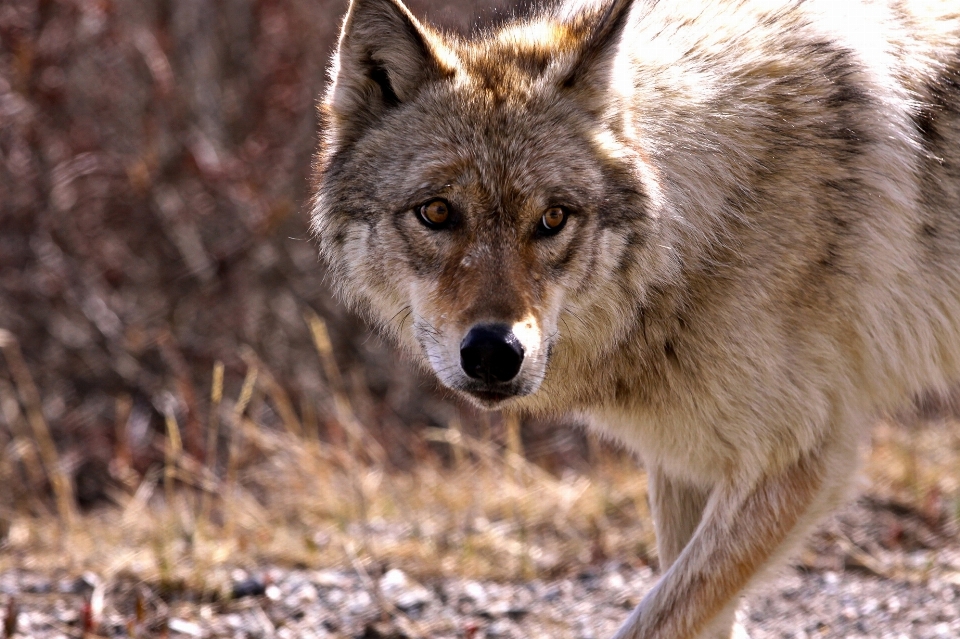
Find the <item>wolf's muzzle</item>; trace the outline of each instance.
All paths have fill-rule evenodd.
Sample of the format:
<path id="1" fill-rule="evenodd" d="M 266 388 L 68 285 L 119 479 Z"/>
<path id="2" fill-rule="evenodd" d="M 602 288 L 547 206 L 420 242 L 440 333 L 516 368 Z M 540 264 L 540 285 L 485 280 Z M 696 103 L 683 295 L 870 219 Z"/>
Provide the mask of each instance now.
<path id="1" fill-rule="evenodd" d="M 461 343 L 460 348 L 461 366 L 465 374 L 471 378 L 481 380 L 489 385 L 508 382 L 518 375 L 524 359 L 524 348 L 509 326 L 502 324 L 481 324 L 471 328 Z"/>

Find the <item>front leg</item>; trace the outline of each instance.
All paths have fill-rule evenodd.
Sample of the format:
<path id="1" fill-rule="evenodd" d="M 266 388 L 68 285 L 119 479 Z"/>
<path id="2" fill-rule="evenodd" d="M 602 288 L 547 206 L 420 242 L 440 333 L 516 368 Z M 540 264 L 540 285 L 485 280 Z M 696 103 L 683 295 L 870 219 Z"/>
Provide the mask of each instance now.
<path id="1" fill-rule="evenodd" d="M 661 573 L 666 572 L 676 560 L 692 538 L 701 521 L 710 496 L 710 491 L 669 475 L 661 468 L 652 465 L 647 468 L 651 509 L 656 532 L 657 547 Z M 748 636 L 741 626 L 733 624 L 739 599 L 735 599 L 711 621 L 710 626 L 701 636 L 705 639 L 744 639 Z"/>
<path id="2" fill-rule="evenodd" d="M 648 466 L 647 470 L 648 476 L 650 504 L 655 528 L 660 571 L 665 572 L 676 560 L 693 535 L 702 520 L 703 513 L 710 496 L 710 491 L 681 480 L 669 476 L 660 467 Z"/>
<path id="3" fill-rule="evenodd" d="M 703 516 L 691 539 L 659 582 L 640 604 L 617 634 L 615 639 L 691 639 L 716 629 L 715 623 L 724 621 L 721 616 L 731 614 L 741 592 L 767 563 L 785 552 L 820 515 L 852 471 L 851 464 L 835 451 L 823 447 L 809 453 L 783 470 L 768 474 L 749 484 L 733 478 L 716 486 L 707 500 Z"/>

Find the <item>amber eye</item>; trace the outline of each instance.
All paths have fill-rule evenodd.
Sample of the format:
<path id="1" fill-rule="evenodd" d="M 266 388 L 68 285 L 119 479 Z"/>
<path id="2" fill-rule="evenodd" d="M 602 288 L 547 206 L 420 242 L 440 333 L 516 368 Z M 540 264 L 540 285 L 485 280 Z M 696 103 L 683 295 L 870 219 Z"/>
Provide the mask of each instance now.
<path id="1" fill-rule="evenodd" d="M 449 204 L 444 199 L 433 199 L 421 205 L 417 209 L 417 215 L 421 222 L 429 228 L 434 229 L 439 229 L 444 227 L 450 222 L 451 216 L 451 212 Z"/>
<path id="2" fill-rule="evenodd" d="M 567 210 L 561 207 L 549 207 L 543 214 L 537 229 L 539 235 L 544 236 L 553 235 L 559 232 L 565 226 L 568 216 Z"/>

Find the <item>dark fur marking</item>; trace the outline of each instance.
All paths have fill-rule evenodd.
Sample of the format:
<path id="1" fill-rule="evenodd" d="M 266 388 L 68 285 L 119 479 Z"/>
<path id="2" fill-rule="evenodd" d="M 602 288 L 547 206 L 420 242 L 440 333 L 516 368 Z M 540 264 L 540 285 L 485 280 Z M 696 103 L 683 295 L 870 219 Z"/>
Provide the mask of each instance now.
<path id="1" fill-rule="evenodd" d="M 638 201 L 645 204 L 646 199 L 643 193 L 625 188 L 614 192 L 600 206 L 597 217 L 599 230 L 629 227 L 639 222 L 645 222 L 646 214 L 643 206 L 637 206 Z"/>
<path id="2" fill-rule="evenodd" d="M 942 139 L 938 126 L 939 113 L 936 107 L 929 105 L 922 105 L 912 116 L 914 125 L 925 147 L 929 149 Z"/>
<path id="3" fill-rule="evenodd" d="M 667 358 L 670 362 L 674 364 L 678 364 L 679 360 L 677 356 L 673 342 L 668 339 L 664 341 L 663 347 L 664 353 Z"/>
<path id="4" fill-rule="evenodd" d="M 576 253 L 579 243 L 571 242 L 565 249 L 560 258 L 550 263 L 549 266 L 550 270 L 556 275 L 560 274 L 568 267 Z"/>
<path id="5" fill-rule="evenodd" d="M 635 230 L 629 232 L 625 240 L 626 248 L 620 255 L 614 273 L 621 274 L 625 273 L 635 265 L 638 256 L 636 251 L 630 250 L 635 244 L 639 245 L 641 241 L 639 232 Z"/>
<path id="6" fill-rule="evenodd" d="M 836 214 L 831 214 L 829 220 L 834 228 L 838 235 L 844 235 L 849 231 L 850 227 L 849 221 Z"/>
<path id="7" fill-rule="evenodd" d="M 560 258 L 550 263 L 548 267 L 554 275 L 560 275 L 569 266 L 573 259 L 584 243 L 585 236 L 582 231 L 573 235 Z M 595 257 L 595 253 L 591 256 Z"/>
<path id="8" fill-rule="evenodd" d="M 370 69 L 369 76 L 379 87 L 384 105 L 388 108 L 393 108 L 399 105 L 400 101 L 390 81 L 387 70 L 380 65 L 372 64 Z"/>
<path id="9" fill-rule="evenodd" d="M 861 108 L 871 102 L 870 95 L 855 83 L 853 76 L 860 71 L 860 67 L 850 50 L 838 47 L 835 43 L 824 41 L 811 45 L 820 55 L 827 58 L 822 65 L 822 71 L 833 87 L 826 101 L 830 112 L 836 113 L 836 119 L 825 123 L 825 134 L 830 138 L 835 139 L 843 143 L 836 151 L 844 155 L 857 156 L 861 154 L 864 144 L 869 141 L 870 137 L 865 130 L 856 124 L 860 119 L 853 116 L 852 110 Z"/>
<path id="10" fill-rule="evenodd" d="M 644 345 L 649 345 L 649 342 L 647 334 L 647 312 L 646 307 L 642 304 L 637 304 L 634 309 L 634 316 L 636 319 L 635 326 L 639 326 L 641 336 L 642 336 Z"/>
<path id="11" fill-rule="evenodd" d="M 824 249 L 824 255 L 818 262 L 818 266 L 825 271 L 839 274 L 840 270 L 838 262 L 839 256 L 838 245 L 832 241 L 827 243 Z"/>
<path id="12" fill-rule="evenodd" d="M 593 250 L 590 250 L 586 265 L 584 269 L 584 274 L 578 283 L 575 290 L 579 293 L 586 291 L 592 280 L 596 270 L 597 254 L 596 244 L 592 243 Z"/>
<path id="13" fill-rule="evenodd" d="M 438 276 L 442 271 L 442 264 L 433 251 L 423 250 L 422 246 L 428 246 L 428 243 L 412 241 L 407 234 L 403 219 L 404 213 L 392 215 L 392 223 L 403 244 L 407 261 L 418 276 Z"/>
<path id="14" fill-rule="evenodd" d="M 846 126 L 841 126 L 833 129 L 833 138 L 858 145 L 861 141 L 861 135 L 858 131 Z"/>
<path id="15" fill-rule="evenodd" d="M 920 106 L 918 110 L 912 114 L 913 123 L 919 135 L 924 149 L 930 152 L 946 142 L 940 127 L 943 116 L 955 116 L 960 114 L 960 56 L 953 62 L 944 68 L 942 73 L 927 87 L 929 102 Z"/>
<path id="16" fill-rule="evenodd" d="M 861 89 L 852 84 L 849 80 L 849 76 L 854 72 L 851 64 L 847 63 L 840 63 L 842 64 L 831 65 L 826 68 L 828 74 L 833 73 L 827 76 L 834 82 L 835 89 L 828 98 L 827 103 L 830 108 L 841 108 L 848 105 L 856 105 L 866 103 L 866 93 Z"/>
<path id="17" fill-rule="evenodd" d="M 827 195 L 819 200 L 819 208 L 823 211 L 821 222 L 825 233 L 829 233 L 836 238 L 849 237 L 855 235 L 860 213 L 864 209 L 860 206 L 846 206 L 845 202 L 860 199 L 863 191 L 863 187 L 859 178 L 847 178 L 835 180 L 821 180 L 822 192 Z"/>

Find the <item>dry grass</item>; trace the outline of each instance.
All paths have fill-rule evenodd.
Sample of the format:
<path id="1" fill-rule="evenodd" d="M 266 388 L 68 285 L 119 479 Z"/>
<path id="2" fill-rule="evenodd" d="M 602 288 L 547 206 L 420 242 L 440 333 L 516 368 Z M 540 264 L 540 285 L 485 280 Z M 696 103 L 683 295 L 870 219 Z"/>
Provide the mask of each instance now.
<path id="1" fill-rule="evenodd" d="M 282 564 L 349 568 L 363 575 L 378 574 L 386 567 L 400 567 L 416 576 L 451 575 L 507 579 L 564 574 L 607 558 L 655 562 L 654 538 L 646 501 L 646 479 L 629 457 L 597 445 L 590 475 L 567 471 L 558 478 L 524 459 L 517 421 L 507 417 L 504 442 L 484 441 L 463 432 L 458 425 L 409 435 L 425 439 L 423 450 L 439 447 L 448 454 L 427 456 L 411 472 L 392 472 L 381 447 L 361 421 L 343 388 L 322 321 L 309 317 L 314 338 L 336 401 L 336 418 L 345 435 L 338 445 L 308 436 L 289 400 L 252 352 L 245 354 L 249 373 L 237 398 L 223 397 L 222 367 L 213 370 L 207 460 L 202 464 L 185 452 L 175 413 L 167 414 L 165 465 L 141 477 L 118 458 L 112 472 L 124 487 L 113 493 L 114 506 L 79 515 L 58 499 L 60 513 L 39 507 L 5 514 L 10 526 L 0 553 L 0 571 L 15 568 L 74 574 L 91 571 L 106 581 L 129 578 L 196 593 L 228 593 L 233 569 Z M 960 427 L 940 421 L 910 430 L 886 422 L 878 427 L 865 473 L 880 494 L 932 518 L 960 518 Z M 35 413 L 32 430 L 16 434 L 10 444 L 30 473 L 47 473 L 55 490 L 64 490 L 55 451 L 50 449 L 42 417 Z M 267 401 L 282 426 L 268 428 L 251 420 L 249 406 Z M 33 411 L 27 372 L 13 377 L 26 413 Z M 16 370 L 15 344 L 7 338 L 4 351 Z M 10 477 L 9 457 L 0 471 Z"/>
<path id="2" fill-rule="evenodd" d="M 378 572 L 384 564 L 400 566 L 417 575 L 445 573 L 511 579 L 564 572 L 630 548 L 638 557 L 648 557 L 653 542 L 646 511 L 645 477 L 626 461 L 606 465 L 603 472 L 589 478 L 571 473 L 555 479 L 515 454 L 467 437 L 453 430 L 427 434 L 450 442 L 464 455 L 459 464 L 449 469 L 430 464 L 405 474 L 389 474 L 376 463 L 358 461 L 349 451 L 327 447 L 284 432 L 262 430 L 246 420 L 232 434 L 238 455 L 257 457 L 229 478 L 217 478 L 185 457 L 172 457 L 170 467 L 142 478 L 133 495 L 117 495 L 118 508 L 107 508 L 84 516 L 69 527 L 55 517 L 16 516 L 11 525 L 0 570 L 17 565 L 39 570 L 64 569 L 75 573 L 90 570 L 108 579 L 124 575 L 199 590 L 217 590 L 226 585 L 230 568 L 270 564 L 350 567 Z"/>
<path id="3" fill-rule="evenodd" d="M 237 455 L 257 457 L 229 478 L 219 478 L 184 457 L 172 457 L 167 468 L 141 479 L 133 494 L 117 494 L 118 507 L 101 509 L 68 525 L 52 517 L 15 516 L 0 561 L 0 570 L 16 566 L 40 570 L 92 571 L 109 580 L 123 575 L 199 591 L 221 590 L 227 586 L 232 567 L 254 568 L 268 564 L 351 567 L 359 571 L 380 572 L 384 566 L 399 566 L 416 575 L 454 574 L 509 579 L 563 573 L 626 549 L 648 559 L 652 550 L 652 531 L 646 511 L 645 477 L 622 458 L 590 478 L 570 473 L 556 479 L 512 453 L 452 431 L 428 433 L 459 448 L 462 459 L 450 469 L 432 463 L 405 474 L 389 474 L 377 463 L 356 458 L 351 452 L 307 441 L 288 433 L 260 429 L 246 420 L 231 435 Z"/>
<path id="4" fill-rule="evenodd" d="M 918 422 L 907 425 L 886 421 L 880 423 L 874 429 L 871 450 L 865 467 L 866 489 L 914 510 L 930 521 L 947 521 L 960 522 L 960 423 L 954 418 Z"/>
<path id="5" fill-rule="evenodd" d="M 524 458 L 517 420 L 506 416 L 504 442 L 482 441 L 453 423 L 448 428 L 409 433 L 428 454 L 411 472 L 391 470 L 384 450 L 360 420 L 344 388 L 322 320 L 308 318 L 335 402 L 335 419 L 344 436 L 335 445 L 307 435 L 289 399 L 252 352 L 244 353 L 249 371 L 237 398 L 223 398 L 221 366 L 213 368 L 205 464 L 186 453 L 180 426 L 173 411 L 166 415 L 165 464 L 140 477 L 120 458 L 113 460 L 112 472 L 122 486 L 111 494 L 115 505 L 86 514 L 51 512 L 39 497 L 36 506 L 8 514 L 9 529 L 0 554 L 0 571 L 15 568 L 75 574 L 91 571 L 107 581 L 128 577 L 195 592 L 217 593 L 229 588 L 231 569 L 281 565 L 335 566 L 374 574 L 396 565 L 417 576 L 447 574 L 504 579 L 562 574 L 611 556 L 628 555 L 647 562 L 653 554 L 653 533 L 646 508 L 646 481 L 630 458 L 596 444 L 597 471 L 588 477 L 569 471 L 557 478 Z M 37 410 L 33 432 L 16 433 L 11 445 L 29 474 L 56 472 L 63 466 L 43 443 L 49 434 Z M 267 403 L 281 426 L 269 427 L 253 422 L 250 407 Z M 29 393 L 21 398 L 28 414 L 37 399 Z M 12 478 L 11 460 L 1 472 Z"/>

